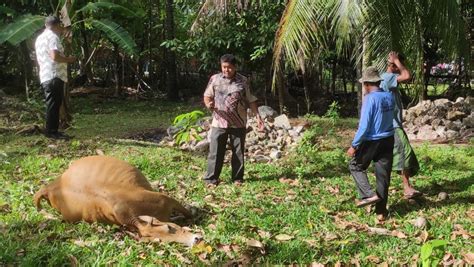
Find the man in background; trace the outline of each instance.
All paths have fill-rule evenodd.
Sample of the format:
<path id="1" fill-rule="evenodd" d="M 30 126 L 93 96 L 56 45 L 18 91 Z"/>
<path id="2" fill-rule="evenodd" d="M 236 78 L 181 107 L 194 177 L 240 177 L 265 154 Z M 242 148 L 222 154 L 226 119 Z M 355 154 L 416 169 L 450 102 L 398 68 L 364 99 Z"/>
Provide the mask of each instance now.
<path id="1" fill-rule="evenodd" d="M 419 169 L 419 164 L 413 149 L 410 144 L 409 140 L 403 128 L 403 120 L 402 116 L 403 110 L 403 105 L 400 91 L 397 84 L 408 81 L 412 78 L 409 71 L 404 64 L 404 57 L 393 51 L 388 54 L 388 64 L 387 71 L 381 75 L 383 80 L 380 85 L 383 90 L 387 92 L 391 92 L 395 101 L 393 125 L 395 133 L 394 134 L 394 138 L 393 165 L 392 170 L 396 171 L 403 177 L 404 197 L 410 199 L 423 195 L 413 187 L 410 182 L 410 177 L 416 175 Z"/>
<path id="2" fill-rule="evenodd" d="M 64 92 L 64 85 L 67 81 L 67 63 L 72 63 L 76 61 L 76 57 L 65 56 L 63 47 L 60 41 L 60 35 L 66 30 L 61 26 L 59 18 L 54 16 L 50 16 L 45 19 L 45 30 L 37 37 L 35 44 L 36 56 L 39 67 L 40 82 L 44 93 L 46 105 L 46 120 L 45 135 L 50 138 L 57 139 L 66 139 L 69 137 L 58 131 L 59 127 L 59 112 L 61 104 L 63 100 Z"/>

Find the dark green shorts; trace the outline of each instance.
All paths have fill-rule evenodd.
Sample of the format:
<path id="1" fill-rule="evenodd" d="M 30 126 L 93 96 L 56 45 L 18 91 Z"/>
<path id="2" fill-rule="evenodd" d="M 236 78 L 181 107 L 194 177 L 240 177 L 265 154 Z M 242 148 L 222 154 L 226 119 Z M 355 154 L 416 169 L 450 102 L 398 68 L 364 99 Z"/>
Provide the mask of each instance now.
<path id="1" fill-rule="evenodd" d="M 395 171 L 400 172 L 403 170 L 405 170 L 409 176 L 413 176 L 417 174 L 419 170 L 419 164 L 413 149 L 410 144 L 410 143 L 406 134 L 402 128 L 395 128 L 394 140 L 395 140 L 394 146 L 393 157 L 393 163 L 392 170 Z"/>

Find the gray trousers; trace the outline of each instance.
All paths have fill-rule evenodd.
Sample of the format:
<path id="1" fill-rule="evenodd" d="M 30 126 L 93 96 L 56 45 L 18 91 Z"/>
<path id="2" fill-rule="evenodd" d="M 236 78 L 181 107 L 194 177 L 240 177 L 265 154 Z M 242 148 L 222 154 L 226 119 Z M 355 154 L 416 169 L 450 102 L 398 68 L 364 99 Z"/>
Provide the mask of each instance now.
<path id="1" fill-rule="evenodd" d="M 392 167 L 393 153 L 394 139 L 392 135 L 391 137 L 373 141 L 366 141 L 361 144 L 357 150 L 355 155 L 351 160 L 349 164 L 349 169 L 354 180 L 361 199 L 372 197 L 375 195 L 369 183 L 367 175 L 367 170 L 371 162 L 374 162 L 376 181 L 376 194 L 381 198 L 380 202 L 376 203 L 376 207 L 375 212 L 378 214 L 386 213 L 387 209 L 388 195 L 388 190 L 390 183 L 390 178 Z"/>
<path id="2" fill-rule="evenodd" d="M 229 137 L 230 139 L 230 144 L 232 151 L 232 157 L 231 161 L 232 171 L 232 181 L 243 181 L 244 171 L 244 159 L 246 128 L 222 128 L 212 127 L 210 134 L 210 145 L 208 159 L 208 167 L 206 175 L 204 177 L 205 183 L 217 183 L 223 166 L 224 158 Z"/>

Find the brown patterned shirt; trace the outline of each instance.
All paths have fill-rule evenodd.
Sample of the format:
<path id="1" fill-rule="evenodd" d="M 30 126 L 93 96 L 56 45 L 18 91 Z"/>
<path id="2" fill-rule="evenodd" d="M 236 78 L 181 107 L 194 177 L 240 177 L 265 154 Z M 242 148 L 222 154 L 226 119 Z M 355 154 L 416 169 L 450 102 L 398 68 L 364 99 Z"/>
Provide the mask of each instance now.
<path id="1" fill-rule="evenodd" d="M 248 79 L 244 76 L 238 73 L 231 79 L 227 78 L 221 73 L 212 76 L 203 95 L 214 99 L 214 103 L 213 120 L 211 126 L 221 128 L 245 128 L 247 120 L 247 112 L 248 104 L 256 101 L 257 99 L 250 91 Z"/>

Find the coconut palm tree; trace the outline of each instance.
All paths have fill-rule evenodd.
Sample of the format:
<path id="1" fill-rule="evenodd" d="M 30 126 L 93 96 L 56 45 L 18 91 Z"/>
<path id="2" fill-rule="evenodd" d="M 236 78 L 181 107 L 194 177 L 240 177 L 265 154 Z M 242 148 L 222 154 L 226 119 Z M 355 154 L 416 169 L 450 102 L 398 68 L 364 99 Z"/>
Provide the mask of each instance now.
<path id="1" fill-rule="evenodd" d="M 336 43 L 337 54 L 353 55 L 360 72 L 362 67 L 371 64 L 377 65 L 381 69 L 385 67 L 386 56 L 390 50 L 395 50 L 401 52 L 408 56 L 410 65 L 415 72 L 415 79 L 420 96 L 422 96 L 423 74 L 425 57 L 423 48 L 428 36 L 436 36 L 445 52 L 454 57 L 469 57 L 469 47 L 466 40 L 466 25 L 464 19 L 461 15 L 460 1 L 430 0 L 403 0 L 397 1 L 379 0 L 288 0 L 274 41 L 273 60 L 273 84 L 276 85 L 284 64 L 294 69 L 301 69 L 301 56 L 309 58 L 309 54 L 317 50 L 327 49 L 328 39 Z M 203 4 L 200 14 L 196 20 L 197 24 L 207 14 L 210 9 L 223 12 L 263 1 L 251 0 L 207 0 Z"/>

